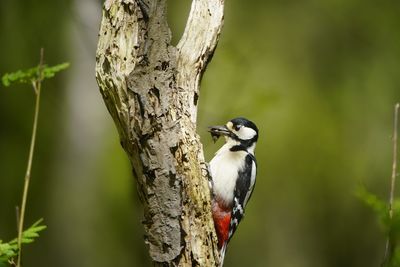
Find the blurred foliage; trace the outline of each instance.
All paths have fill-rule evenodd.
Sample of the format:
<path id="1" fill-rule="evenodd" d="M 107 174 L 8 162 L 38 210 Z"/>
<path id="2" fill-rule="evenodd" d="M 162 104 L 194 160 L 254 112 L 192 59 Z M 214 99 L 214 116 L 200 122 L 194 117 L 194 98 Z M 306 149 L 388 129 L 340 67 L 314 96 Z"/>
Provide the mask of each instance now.
<path id="1" fill-rule="evenodd" d="M 400 199 L 395 199 L 392 206 L 392 217 L 390 217 L 389 212 L 389 208 L 388 204 L 384 201 L 380 199 L 375 195 L 367 191 L 365 188 L 362 187 L 357 190 L 357 196 L 368 206 L 372 209 L 377 217 L 382 228 L 385 236 L 389 238 L 389 243 L 388 254 L 384 261 L 382 266 L 389 267 L 400 267 L 400 249 L 399 245 L 400 237 Z"/>
<path id="2" fill-rule="evenodd" d="M 393 222 L 391 222 L 389 215 L 389 209 L 388 204 L 384 201 L 380 199 L 375 195 L 369 192 L 363 187 L 360 187 L 357 192 L 357 196 L 368 206 L 374 211 L 378 219 L 380 224 L 384 229 L 386 236 L 390 231 L 392 223 L 395 226 L 400 226 L 400 214 L 397 215 L 397 209 L 400 208 L 400 201 L 395 201 L 393 207 L 394 213 Z"/>
<path id="3" fill-rule="evenodd" d="M 3 243 L 0 239 L 0 266 L 4 266 L 15 257 L 18 255 L 18 242 L 17 238 L 14 239 L 6 243 Z M 33 242 L 36 237 L 39 237 L 39 232 L 47 228 L 46 227 L 46 226 L 41 224 L 42 220 L 44 219 L 40 219 L 22 233 L 22 244 L 28 244 Z"/>
<path id="4" fill-rule="evenodd" d="M 327 0 L 285 1 L 226 0 L 225 22 L 218 47 L 203 78 L 199 107 L 198 129 L 209 161 L 222 142 L 213 143 L 206 126 L 223 123 L 234 117 L 244 116 L 254 121 L 261 131 L 256 151 L 258 166 L 257 186 L 247 209 L 245 218 L 228 248 L 225 266 L 333 267 L 342 266 L 379 266 L 385 247 L 385 238 L 373 212 L 354 196 L 354 191 L 361 182 L 381 199 L 387 196 L 391 165 L 391 144 L 390 139 L 393 104 L 400 99 L 400 34 L 400 3 L 396 1 Z M 97 32 L 101 14 L 100 1 L 4 0 L 0 12 L 1 43 L 3 52 L 0 73 L 35 64 L 39 47 L 45 47 L 48 62 L 71 61 L 70 75 L 48 81 L 60 90 L 48 90 L 42 100 L 44 110 L 52 110 L 41 115 L 42 124 L 38 138 L 38 149 L 33 171 L 36 180 L 31 189 L 28 221 L 43 215 L 49 227 L 36 245 L 26 251 L 25 260 L 32 266 L 86 267 L 131 266 L 149 266 L 148 255 L 143 240 L 142 213 L 127 159 L 119 145 L 117 133 L 103 103 L 94 79 L 94 67 Z M 20 196 L 22 166 L 25 162 L 30 131 L 28 114 L 32 111 L 32 98 L 17 90 L 0 90 L 0 215 L 0 236 L 11 240 L 16 224 L 7 219 L 13 216 Z M 169 5 L 169 19 L 175 44 L 179 40 L 191 1 L 170 0 Z"/>
<path id="5" fill-rule="evenodd" d="M 54 77 L 57 72 L 64 70 L 69 67 L 69 63 L 64 63 L 49 67 L 46 65 L 34 67 L 27 70 L 20 70 L 11 73 L 7 73 L 2 76 L 2 81 L 3 85 L 7 87 L 14 83 L 29 83 L 36 80 L 41 80 L 50 78 Z"/>

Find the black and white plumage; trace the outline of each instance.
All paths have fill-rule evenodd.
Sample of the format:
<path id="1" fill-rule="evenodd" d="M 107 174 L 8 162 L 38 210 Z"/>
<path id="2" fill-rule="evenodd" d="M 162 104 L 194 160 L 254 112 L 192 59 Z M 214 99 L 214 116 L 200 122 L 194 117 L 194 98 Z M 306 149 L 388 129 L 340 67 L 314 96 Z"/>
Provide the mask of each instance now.
<path id="1" fill-rule="evenodd" d="M 227 245 L 237 228 L 244 215 L 245 208 L 253 192 L 256 179 L 256 160 L 254 154 L 256 143 L 258 139 L 258 129 L 254 123 L 244 118 L 236 118 L 229 121 L 225 126 L 216 126 L 210 127 L 210 131 L 215 141 L 220 136 L 225 136 L 225 144 L 217 151 L 215 156 L 210 163 L 210 171 L 212 179 L 213 201 L 212 199 L 213 217 L 218 239 L 218 246 L 220 250 L 221 258 L 222 263 Z"/>

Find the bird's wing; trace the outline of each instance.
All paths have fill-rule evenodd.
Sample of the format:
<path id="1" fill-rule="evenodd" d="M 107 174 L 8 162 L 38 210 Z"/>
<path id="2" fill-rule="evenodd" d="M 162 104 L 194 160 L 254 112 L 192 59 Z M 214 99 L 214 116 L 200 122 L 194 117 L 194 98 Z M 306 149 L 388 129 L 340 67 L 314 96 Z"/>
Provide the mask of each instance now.
<path id="1" fill-rule="evenodd" d="M 234 193 L 233 205 L 232 209 L 229 234 L 229 239 L 232 237 L 244 215 L 244 209 L 254 189 L 256 173 L 256 164 L 255 157 L 249 153 L 245 159 L 245 165 L 242 170 L 239 171 L 239 178 L 236 183 Z"/>

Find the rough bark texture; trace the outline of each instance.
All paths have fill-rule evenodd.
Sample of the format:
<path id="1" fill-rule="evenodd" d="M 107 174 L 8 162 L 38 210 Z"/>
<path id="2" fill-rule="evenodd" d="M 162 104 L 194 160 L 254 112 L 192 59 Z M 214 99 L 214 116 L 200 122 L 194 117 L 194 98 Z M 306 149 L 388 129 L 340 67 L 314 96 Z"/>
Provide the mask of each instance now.
<path id="1" fill-rule="evenodd" d="M 114 120 L 119 133 L 122 145 L 129 157 L 137 181 L 140 198 L 144 206 L 144 226 L 150 255 L 156 265 L 169 266 L 214 266 L 218 264 L 218 254 L 210 204 L 210 194 L 202 147 L 196 132 L 196 119 L 200 80 L 208 62 L 211 58 L 219 37 L 223 19 L 223 0 L 193 0 L 189 17 L 184 34 L 176 48 L 170 44 L 171 36 L 166 17 L 166 0 L 107 0 L 104 5 L 96 61 L 96 78 L 106 105 Z"/>

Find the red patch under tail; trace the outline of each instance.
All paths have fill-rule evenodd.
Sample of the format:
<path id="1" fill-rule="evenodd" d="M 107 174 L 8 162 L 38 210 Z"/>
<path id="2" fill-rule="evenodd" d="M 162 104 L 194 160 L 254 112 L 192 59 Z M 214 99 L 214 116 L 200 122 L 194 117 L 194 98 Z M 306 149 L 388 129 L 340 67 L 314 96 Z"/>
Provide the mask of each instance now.
<path id="1" fill-rule="evenodd" d="M 213 218 L 217 236 L 218 238 L 218 248 L 221 250 L 225 243 L 227 243 L 229 238 L 229 231 L 231 216 L 231 209 L 223 205 L 216 201 L 213 201 L 212 206 L 212 210 Z"/>

